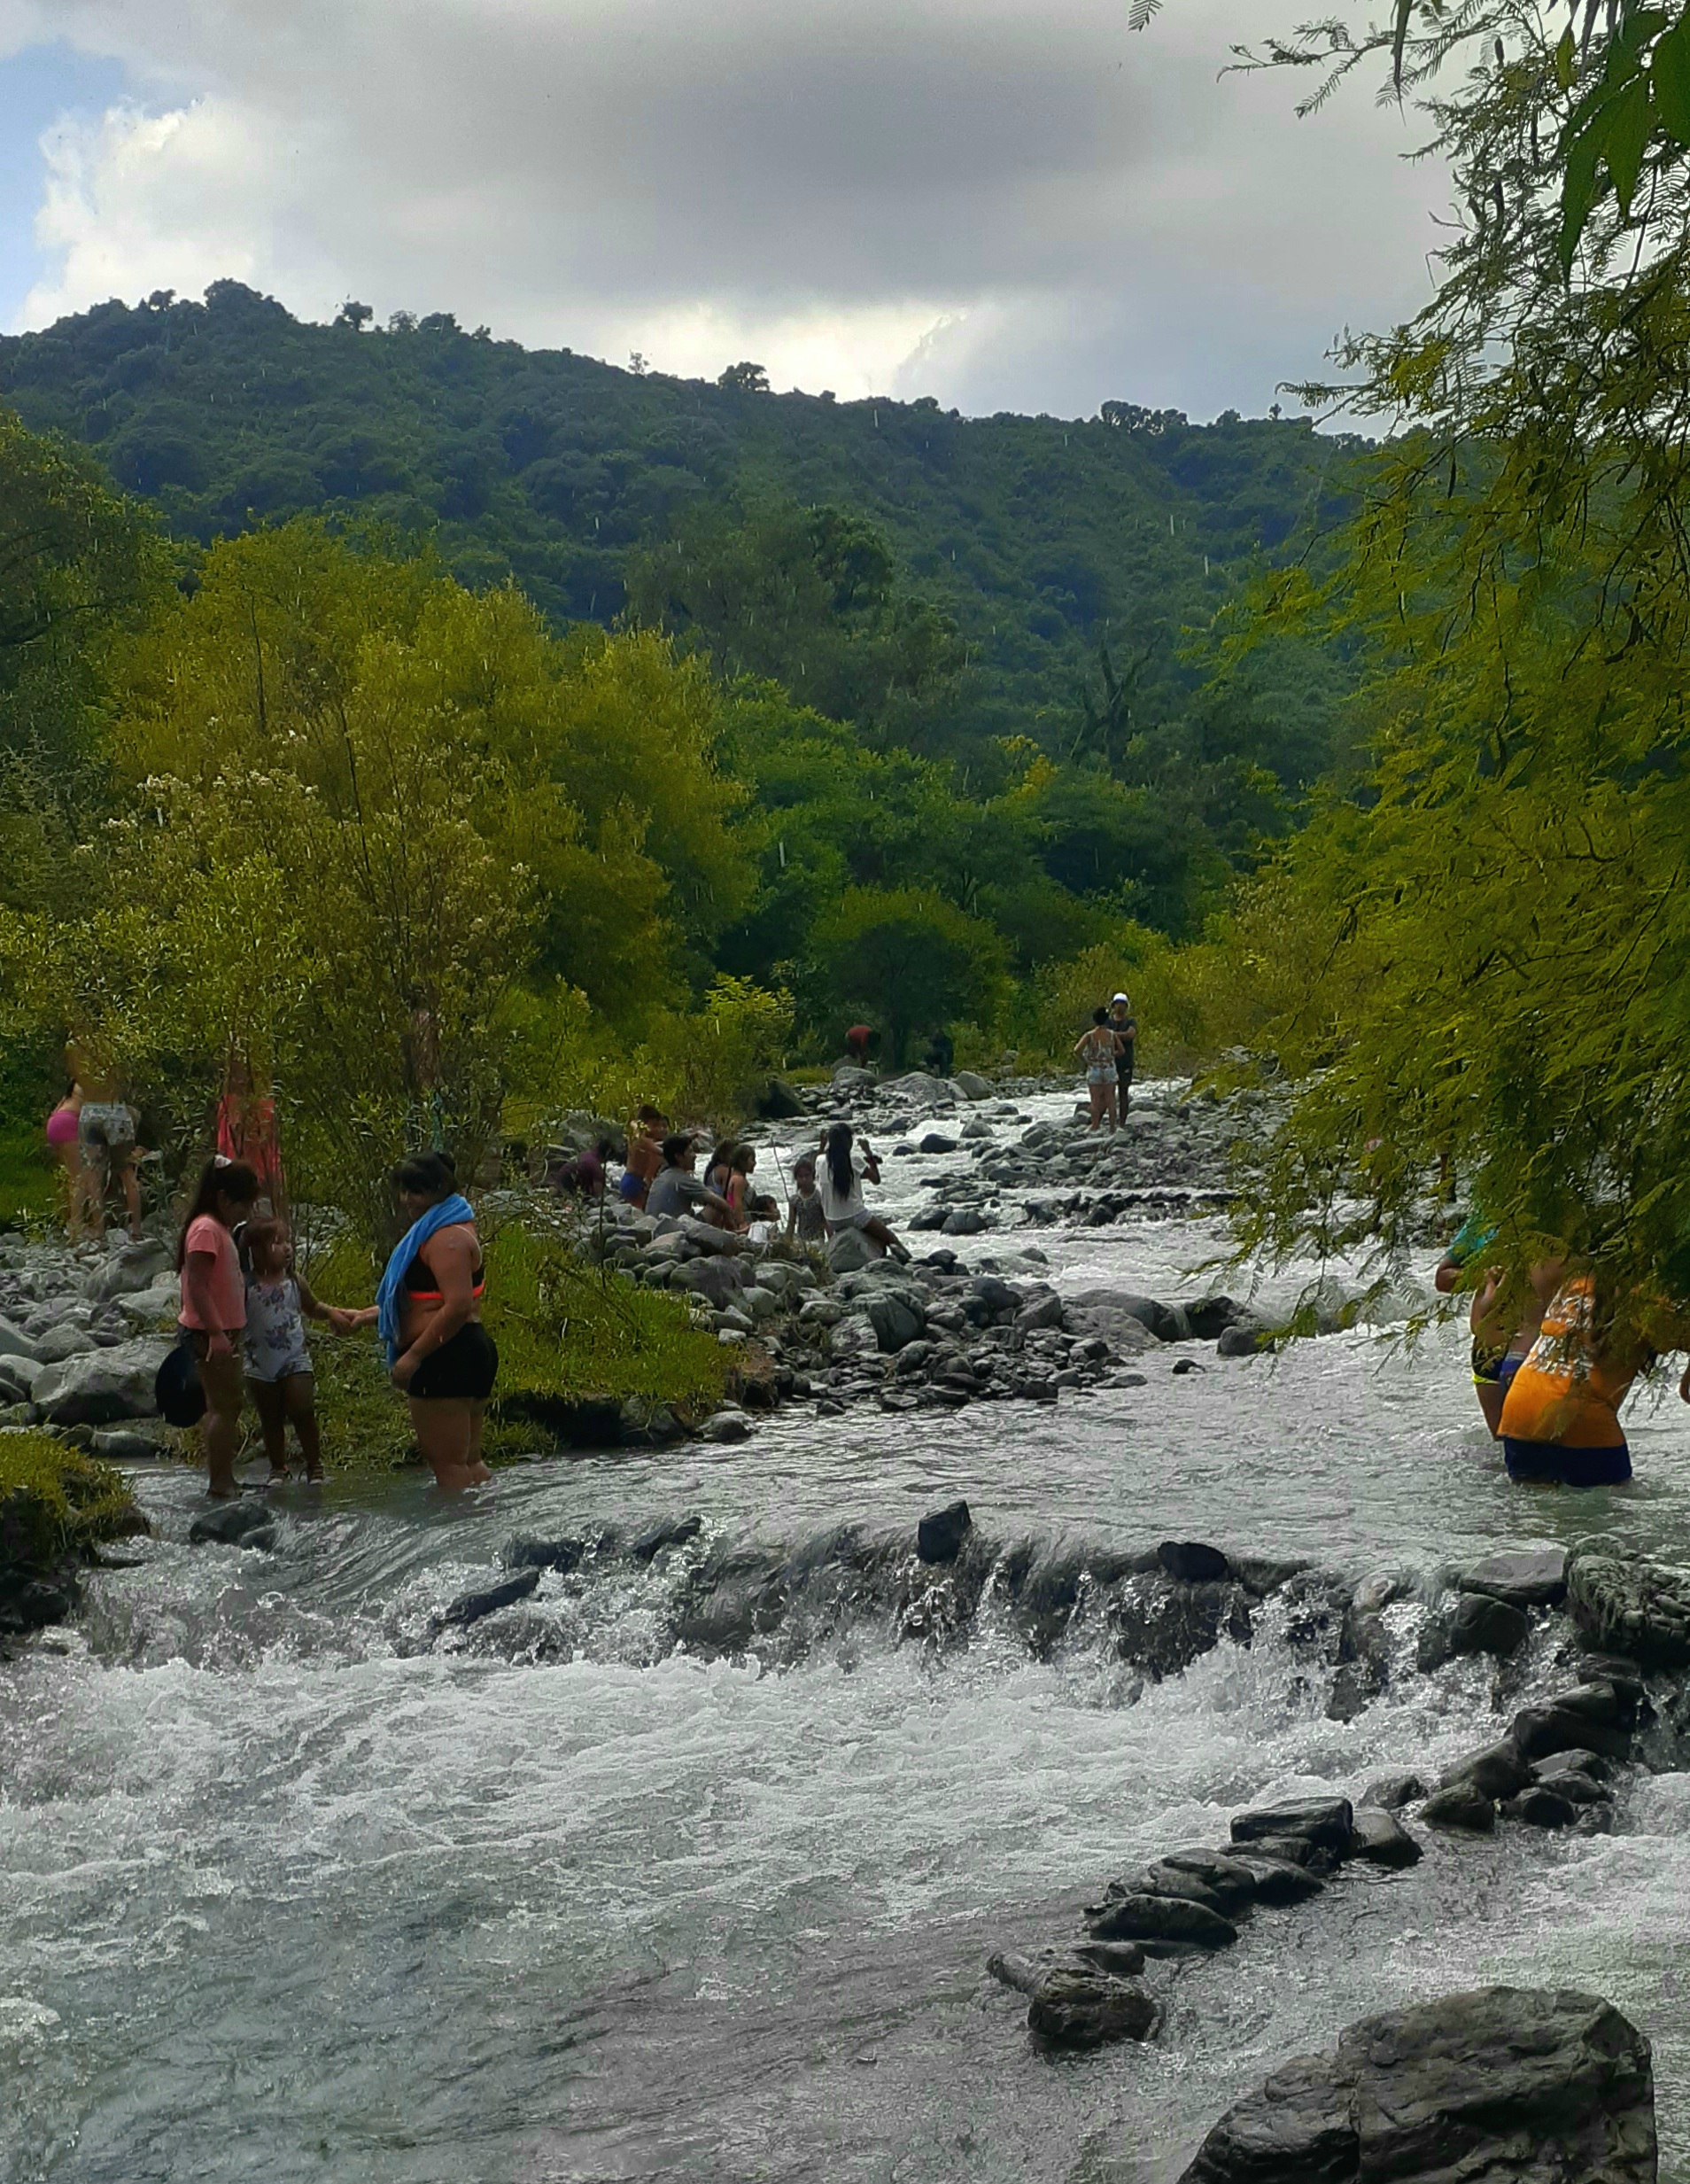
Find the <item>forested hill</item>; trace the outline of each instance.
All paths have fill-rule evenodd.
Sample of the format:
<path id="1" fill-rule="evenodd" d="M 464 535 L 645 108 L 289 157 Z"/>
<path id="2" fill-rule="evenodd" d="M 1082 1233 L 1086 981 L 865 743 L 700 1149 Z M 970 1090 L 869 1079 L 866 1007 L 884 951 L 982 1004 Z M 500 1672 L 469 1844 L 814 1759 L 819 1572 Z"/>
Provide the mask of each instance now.
<path id="1" fill-rule="evenodd" d="M 725 665 L 774 674 L 826 711 L 862 719 L 865 680 L 888 699 L 927 691 L 925 732 L 889 723 L 904 740 L 950 750 L 1069 713 L 1105 641 L 1123 678 L 1116 710 L 1140 727 L 1187 703 L 1197 678 L 1178 658 L 1182 631 L 1205 625 L 1258 556 L 1281 554 L 1334 506 L 1345 451 L 1301 421 L 1221 419 L 1208 427 L 1114 403 L 1090 423 L 1008 415 L 970 420 L 935 404 L 771 392 L 744 367 L 724 384 L 686 381 L 465 332 L 444 314 L 370 330 L 353 306 L 333 325 L 307 324 L 240 283 L 217 282 L 201 304 L 159 294 L 133 309 L 115 301 L 0 344 L 0 394 L 33 428 L 54 428 L 90 445 L 121 485 L 157 501 L 177 532 L 202 540 L 304 510 L 353 509 L 409 534 L 426 527 L 454 572 L 474 586 L 512 574 L 554 621 L 614 618 L 628 602 L 712 644 Z M 1319 770 L 1333 694 L 1326 666 L 1268 665 L 1275 768 L 1283 779 Z M 827 595 L 814 616 L 785 572 L 795 550 Z M 838 655 L 839 624 L 856 614 L 855 649 Z M 803 529 L 818 507 L 829 517 L 825 537 Z"/>

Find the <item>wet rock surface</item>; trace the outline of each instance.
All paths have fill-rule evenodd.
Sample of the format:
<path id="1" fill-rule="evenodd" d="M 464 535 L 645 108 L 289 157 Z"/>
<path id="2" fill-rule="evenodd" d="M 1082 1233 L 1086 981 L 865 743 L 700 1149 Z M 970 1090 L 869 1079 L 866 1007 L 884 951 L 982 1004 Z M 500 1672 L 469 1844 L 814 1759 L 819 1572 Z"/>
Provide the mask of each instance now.
<path id="1" fill-rule="evenodd" d="M 1652 1670 L 1678 1671 L 1690 1667 L 1690 1570 L 1629 1553 L 1603 1540 L 1576 1548 L 1567 1559 L 1566 1576 L 1568 1603 L 1574 1620 L 1596 1645 Z"/>
<path id="2" fill-rule="evenodd" d="M 1388 2178 L 1405 2184 L 1650 2184 L 1657 2172 L 1652 2061 L 1648 2042 L 1625 2018 L 1600 1998 L 1575 1992 L 1490 1987 L 1363 2019 L 1342 2034 L 1334 2053 L 1291 2060 L 1220 2119 L 1183 2174 L 1181 2184 L 1353 2184 Z"/>

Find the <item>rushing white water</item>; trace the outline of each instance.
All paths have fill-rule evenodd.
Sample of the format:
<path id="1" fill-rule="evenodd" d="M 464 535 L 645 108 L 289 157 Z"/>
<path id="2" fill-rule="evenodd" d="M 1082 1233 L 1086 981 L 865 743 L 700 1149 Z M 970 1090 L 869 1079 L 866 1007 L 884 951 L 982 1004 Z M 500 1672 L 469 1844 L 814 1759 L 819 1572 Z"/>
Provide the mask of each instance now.
<path id="1" fill-rule="evenodd" d="M 0 1674 L 0 2179 L 372 2180 L 372 2184 L 637 2178 L 1123 2180 L 1167 2173 L 1229 2097 L 1365 2011 L 1491 1978 L 1593 1986 L 1633 2016 L 1655 2041 L 1667 2173 L 1690 2174 L 1690 2025 L 1675 1947 L 1690 1888 L 1690 1776 L 1640 1776 L 1624 1792 L 1613 1836 L 1442 1840 L 1406 1876 L 1349 1869 L 1313 1905 L 1256 1915 L 1224 1958 L 1151 1970 L 1170 2009 L 1156 2043 L 1054 2062 L 1030 2047 L 1021 2002 L 983 1976 L 988 1949 L 1065 1940 L 1110 1875 L 1157 1851 L 1223 1838 L 1229 1812 L 1283 1791 L 1361 1784 L 1385 1767 L 1435 1768 L 1495 1732 L 1493 1714 L 1567 1676 L 1552 1625 L 1506 1697 L 1479 1662 L 1415 1675 L 1415 1603 L 1388 1611 L 1399 1668 L 1385 1695 L 1347 1726 L 1324 1718 L 1330 1675 L 1290 1642 L 1270 1605 L 1248 1650 L 1227 1643 L 1167 1682 L 1143 1683 L 1087 1599 L 1042 1659 L 999 1583 L 949 1646 L 897 1641 L 896 1600 L 915 1516 L 962 1493 L 987 1535 L 1052 1562 L 1075 1543 L 1137 1547 L 1173 1534 L 1361 1573 L 1601 1529 L 1686 1543 L 1690 1441 L 1675 1404 L 1632 1421 L 1640 1485 L 1584 1497 L 1510 1488 L 1477 1421 L 1454 1334 L 1403 1358 L 1376 1337 L 1344 1337 L 1176 1379 L 1168 1352 L 1144 1360 L 1145 1387 L 949 1414 L 774 1420 L 743 1446 L 536 1465 L 444 1509 L 415 1481 L 287 1503 L 275 1556 L 185 1546 L 197 1482 L 174 1472 L 141 1481 L 158 1532 L 133 1569 L 97 1574 L 86 1621 Z M 705 1529 L 645 1566 L 610 1553 L 466 1634 L 433 1636 L 431 1618 L 459 1592 L 490 1581 L 512 1534 L 557 1537 L 696 1511 Z M 870 1582 L 812 1552 L 750 1650 L 723 1655 L 676 1646 L 676 1607 L 737 1544 L 764 1574 L 848 1521 L 886 1547 Z M 1167 1296 L 1212 1239 L 1170 1226 L 1037 1237 L 1065 1286 L 1126 1281 Z"/>

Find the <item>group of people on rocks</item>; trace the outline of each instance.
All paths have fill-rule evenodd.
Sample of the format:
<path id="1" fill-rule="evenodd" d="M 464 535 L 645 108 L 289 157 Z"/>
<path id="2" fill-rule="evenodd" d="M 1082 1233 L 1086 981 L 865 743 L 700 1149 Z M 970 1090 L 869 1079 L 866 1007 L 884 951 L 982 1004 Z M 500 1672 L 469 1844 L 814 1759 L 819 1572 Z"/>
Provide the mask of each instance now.
<path id="1" fill-rule="evenodd" d="M 641 1107 L 629 1137 L 620 1193 L 629 1203 L 657 1218 L 692 1216 L 725 1229 L 771 1241 L 778 1232 L 796 1243 L 821 1245 L 844 1229 L 859 1230 L 879 1255 L 909 1255 L 884 1219 L 867 1209 L 863 1184 L 879 1184 L 881 1173 L 878 1157 L 847 1123 L 830 1125 L 816 1153 L 796 1156 L 783 1232 L 779 1201 L 755 1186 L 757 1150 L 742 1140 L 725 1139 L 715 1145 L 702 1177 L 697 1170 L 701 1141 L 692 1131 L 669 1131 L 668 1118 L 654 1108 Z"/>
<path id="2" fill-rule="evenodd" d="M 1508 1269 L 1484 1261 L 1498 1231 L 1477 1214 L 1471 1214 L 1451 1240 L 1433 1277 L 1439 1294 L 1454 1293 L 1477 1262 L 1469 1315 L 1473 1384 L 1487 1428 L 1502 1447 L 1508 1474 L 1516 1481 L 1586 1487 L 1622 1484 L 1633 1477 L 1629 1447 L 1619 1412 L 1636 1380 L 1668 1350 L 1690 1348 L 1690 1321 L 1666 1312 L 1620 1315 L 1591 1273 L 1556 1255 L 1532 1263 L 1523 1284 L 1509 1279 Z M 1679 1380 L 1679 1395 L 1690 1403 L 1689 1366 Z"/>
<path id="3" fill-rule="evenodd" d="M 1118 1129 L 1129 1108 L 1138 1026 L 1128 994 L 1117 991 L 1109 1005 L 1094 1008 L 1091 1024 L 1075 1043 L 1074 1052 L 1083 1066 L 1089 1108 L 1088 1131 Z"/>
<path id="4" fill-rule="evenodd" d="M 291 1427 L 311 1481 L 323 1475 L 306 1319 L 322 1322 L 343 1335 L 375 1325 L 385 1347 L 392 1381 L 407 1399 L 418 1446 L 441 1488 L 461 1488 L 491 1477 L 482 1457 L 483 1418 L 499 1369 L 497 1348 L 481 1319 L 485 1272 L 472 1208 L 460 1192 L 451 1156 L 430 1152 L 402 1161 L 391 1178 L 407 1227 L 390 1256 L 373 1304 L 353 1310 L 322 1303 L 295 1269 L 288 1223 L 272 1211 L 255 1166 L 219 1152 L 204 1168 L 178 1239 L 179 1327 L 194 1361 L 204 1411 L 199 1427 L 213 1498 L 234 1497 L 242 1413 L 249 1397 L 258 1414 L 273 1483 L 288 1479 L 287 1435 Z"/>

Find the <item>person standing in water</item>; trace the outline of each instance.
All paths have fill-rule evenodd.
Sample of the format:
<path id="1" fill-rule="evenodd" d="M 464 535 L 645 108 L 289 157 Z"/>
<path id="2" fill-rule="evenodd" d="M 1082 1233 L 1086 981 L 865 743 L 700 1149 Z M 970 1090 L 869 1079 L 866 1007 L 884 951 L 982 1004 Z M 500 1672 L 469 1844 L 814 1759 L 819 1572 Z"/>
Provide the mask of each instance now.
<path id="1" fill-rule="evenodd" d="M 1075 1044 L 1074 1051 L 1084 1067 L 1089 1105 L 1089 1133 L 1106 1125 L 1112 1130 L 1115 1126 L 1114 1098 L 1117 1078 L 1115 1035 L 1108 1028 L 1107 1011 L 1100 1007 L 1093 1011 L 1093 1025 Z"/>
<path id="2" fill-rule="evenodd" d="M 305 1318 L 321 1321 L 345 1333 L 354 1316 L 321 1303 L 306 1281 L 294 1271 L 292 1242 L 285 1222 L 272 1217 L 249 1222 L 242 1238 L 247 1263 L 244 1353 L 247 1389 L 258 1411 L 269 1466 L 269 1483 L 285 1482 L 289 1477 L 285 1437 L 291 1423 L 305 1462 L 305 1479 L 316 1483 L 323 1477 L 319 1432 L 314 1406 L 314 1377 L 305 1333 Z"/>
<path id="3" fill-rule="evenodd" d="M 231 1499 L 238 1493 L 234 1471 L 244 1387 L 241 1349 L 246 1317 L 245 1286 L 233 1229 L 250 1216 L 259 1194 L 260 1180 L 252 1168 L 219 1154 L 203 1170 L 182 1231 L 177 1255 L 181 1294 L 180 1320 L 194 1353 L 207 1407 L 199 1427 L 212 1499 Z"/>
<path id="4" fill-rule="evenodd" d="M 1500 1432 L 1508 1476 L 1516 1481 L 1582 1488 L 1624 1483 L 1632 1477 L 1629 1450 L 1618 1412 L 1637 1376 L 1661 1353 L 1641 1332 L 1621 1337 L 1604 1323 L 1595 1280 L 1587 1273 L 1562 1279 L 1543 1314 L 1541 1331 L 1510 1380 L 1501 1412 Z M 1675 1329 L 1667 1339 L 1672 1348 L 1684 1347 L 1684 1331 Z M 1681 1397 L 1690 1402 L 1690 1371 L 1678 1385 Z"/>
<path id="5" fill-rule="evenodd" d="M 406 1395 L 417 1442 L 440 1489 L 454 1491 L 486 1481 L 492 1475 L 482 1457 L 484 1412 L 497 1377 L 498 1351 L 480 1317 L 485 1287 L 483 1256 L 469 1202 L 459 1192 L 453 1160 L 444 1153 L 424 1152 L 405 1160 L 393 1172 L 393 1184 L 408 1227 L 391 1255 L 378 1288 L 377 1306 L 352 1316 L 352 1325 L 376 1324 L 388 1352 L 391 1380 Z"/>

